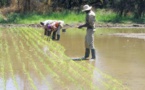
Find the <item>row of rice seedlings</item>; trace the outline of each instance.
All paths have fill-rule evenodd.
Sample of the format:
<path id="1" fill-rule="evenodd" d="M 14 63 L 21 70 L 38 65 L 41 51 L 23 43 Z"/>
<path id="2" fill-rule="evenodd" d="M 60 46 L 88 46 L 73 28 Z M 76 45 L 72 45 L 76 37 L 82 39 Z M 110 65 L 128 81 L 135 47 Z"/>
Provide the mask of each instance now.
<path id="1" fill-rule="evenodd" d="M 4 65 L 7 65 L 7 59 L 6 55 L 8 54 L 6 51 L 8 49 L 7 45 L 6 36 L 4 35 L 3 40 L 3 44 L 2 48 L 3 46 L 3 51 L 4 51 L 6 52 L 1 52 L 3 53 L 3 57 L 4 57 L 2 61 L 3 63 L 1 64 L 3 64 L 2 68 L 3 66 L 2 70 L 3 68 L 2 73 L 3 73 L 4 85 L 3 87 L 6 89 L 7 81 L 6 74 L 7 72 L 5 71 L 7 71 L 5 67 L 7 67 Z"/>
<path id="2" fill-rule="evenodd" d="M 18 87 L 18 85 L 16 81 L 16 78 L 15 78 L 13 69 L 11 60 L 10 60 L 9 47 L 8 43 L 5 38 L 5 43 L 6 45 L 5 50 L 7 59 L 10 72 L 12 76 L 13 83 L 16 88 L 16 90 L 20 90 Z"/>
<path id="3" fill-rule="evenodd" d="M 71 76 L 70 78 L 70 74 L 68 77 L 68 73 L 66 73 L 67 75 L 66 76 L 74 82 L 73 78 Z M 49 56 L 48 58 L 50 58 Z M 34 39 L 35 39 L 35 38 L 34 37 Z M 57 67 L 58 67 L 58 66 L 57 65 Z"/>
<path id="4" fill-rule="evenodd" d="M 71 68 L 69 69 L 73 71 L 72 72 L 76 75 L 80 76 L 81 78 L 83 77 L 79 74 L 77 74 L 79 73 L 73 70 L 75 69 Z M 88 81 L 85 79 L 84 77 L 84 81 Z M 31 31 L 32 31 L 32 30 L 31 29 Z M 90 83 L 90 82 L 89 81 L 89 83 Z"/>
<path id="5" fill-rule="evenodd" d="M 82 65 L 85 67 L 87 65 L 87 67 L 89 67 L 93 69 L 94 71 L 94 73 L 95 71 L 97 75 L 95 75 L 101 77 L 96 79 L 100 84 L 101 84 L 105 87 L 104 88 L 110 89 L 110 88 L 114 90 L 123 90 L 121 89 L 125 90 L 129 90 L 129 88 L 123 85 L 124 84 L 120 81 L 107 74 L 103 73 L 102 71 L 95 67 L 90 64 L 86 64 Z"/>
<path id="6" fill-rule="evenodd" d="M 4 45 L 3 40 L 1 38 L 2 34 L 1 34 L 0 39 L 0 51 L 1 55 L 0 60 L 0 77 L 3 79 L 0 79 L 1 81 L 0 88 L 4 90 L 6 90 L 6 85 L 5 72 L 4 62 L 5 60 L 4 59 L 5 55 L 4 57 L 5 53 L 3 53 L 4 47 L 3 49 Z M 3 32 L 0 32 L 0 34 L 1 33 Z"/>
<path id="7" fill-rule="evenodd" d="M 34 53 L 36 57 L 39 58 L 40 62 L 42 62 L 48 72 L 49 71 L 49 73 L 52 73 L 54 77 L 57 78 L 58 83 L 61 83 L 63 85 L 63 83 L 62 80 L 59 80 L 59 75 L 56 74 L 49 66 L 49 65 L 44 62 L 44 60 L 42 59 L 42 57 L 40 57 L 40 55 L 37 54 L 37 52 L 34 52 Z M 36 45 L 35 43 L 31 43 L 31 46 L 34 46 L 36 49 L 39 50 L 39 48 L 38 45 Z M 32 39 L 28 39 L 33 41 Z M 23 35 L 26 35 L 26 34 L 23 34 Z M 42 50 L 40 49 L 40 51 Z M 25 37 L 25 36 L 24 37 Z M 26 40 L 27 41 L 27 40 Z M 30 43 L 29 43 L 30 44 Z M 59 81 L 58 81 L 59 80 Z"/>
<path id="8" fill-rule="evenodd" d="M 27 35 L 29 35 L 30 38 L 31 38 L 31 43 L 34 44 L 36 48 L 37 47 L 39 51 L 43 53 L 42 50 L 40 49 L 41 47 L 38 46 L 43 46 L 43 44 L 46 44 L 42 42 L 40 44 L 35 43 L 37 42 L 37 40 L 39 40 L 40 39 L 41 40 L 40 38 L 37 38 L 37 37 L 35 38 L 33 34 L 29 33 L 25 29 L 26 32 L 25 32 Z M 55 61 L 51 61 L 53 64 L 56 64 Z M 51 48 L 53 48 L 51 47 Z M 36 41 L 36 42 L 35 41 Z M 49 50 L 50 51 L 50 50 Z M 53 54 L 53 53 L 52 53 Z M 49 57 L 50 58 L 50 57 Z"/>
<path id="9" fill-rule="evenodd" d="M 31 65 L 33 65 L 34 68 L 36 72 L 37 71 L 40 76 L 43 78 L 43 80 L 46 80 L 46 79 L 44 79 L 44 75 L 41 73 L 41 71 L 38 69 L 38 67 L 35 65 L 35 62 L 33 61 L 33 59 L 32 59 L 32 55 L 29 54 L 29 52 L 25 48 L 24 46 L 20 39 L 19 45 L 20 45 L 22 51 L 23 50 L 26 53 L 26 56 L 30 57 L 28 58 L 30 63 L 31 62 Z M 19 35 L 19 38 L 21 38 L 21 39 L 25 37 L 22 37 L 22 34 L 21 35 Z M 14 30 L 18 31 L 18 30 L 16 30 L 15 27 Z M 32 46 L 27 43 L 27 45 Z M 48 82 L 46 82 L 49 87 Z M 26 41 L 27 42 L 27 41 Z M 29 72 L 30 73 L 30 72 Z"/>
<path id="10" fill-rule="evenodd" d="M 25 63 L 23 62 L 22 64 L 23 70 L 27 77 L 27 78 L 31 85 L 34 90 L 38 90 L 37 89 L 36 85 L 35 85 L 33 80 L 30 75 L 30 74 L 26 69 Z"/>
<path id="11" fill-rule="evenodd" d="M 104 82 L 103 80 L 99 79 L 101 80 L 97 79 L 101 82 L 102 82 L 102 84 L 108 88 L 117 88 L 117 87 L 121 89 L 120 87 L 125 88 L 126 88 L 128 87 L 124 87 L 121 82 L 120 82 L 117 80 L 113 78 L 109 75 L 103 73 L 98 69 L 96 68 L 95 70 L 100 73 L 100 75 L 104 78 L 101 79 L 105 78 L 106 79 L 109 79 Z M 95 68 L 91 65 L 88 65 L 93 68 Z M 107 82 L 106 81 L 109 81 L 109 83 Z M 37 34 L 38 34 L 38 33 L 37 32 Z M 112 85 L 112 83 L 113 83 L 113 84 Z M 116 85 L 117 85 L 117 86 L 116 87 Z"/>
<path id="12" fill-rule="evenodd" d="M 108 76 L 105 75 L 102 77 L 107 78 L 110 80 L 108 77 Z M 88 68 L 83 68 L 86 69 Z M 79 66 L 79 65 L 78 64 L 78 66 Z M 98 73 L 98 70 L 97 71 Z M 102 72 L 101 71 L 101 73 L 102 73 Z"/>
<path id="13" fill-rule="evenodd" d="M 27 42 L 31 43 L 35 48 L 36 46 L 36 50 L 41 51 L 42 51 L 42 50 L 38 48 L 42 48 L 38 46 L 41 46 L 37 43 L 36 42 L 40 39 L 34 40 L 32 40 L 37 38 L 30 38 L 33 37 L 32 34 L 28 33 L 25 28 L 25 30 L 23 29 L 21 29 L 21 31 L 25 31 L 23 32 L 25 36 L 23 37 L 26 37 L 27 41 Z M 55 62 L 51 62 L 54 64 L 55 64 Z"/>
<path id="14" fill-rule="evenodd" d="M 37 43 L 39 44 L 44 43 L 45 44 L 49 42 L 47 41 L 40 37 L 43 37 L 39 35 L 41 34 L 40 33 L 36 33 L 37 31 L 38 30 L 33 31 L 35 30 L 30 28 L 30 34 L 31 32 L 32 36 L 36 36 L 35 39 L 40 40 L 35 43 L 39 42 Z M 53 52 L 54 52 L 58 51 L 57 52 L 61 50 L 61 52 L 65 51 L 64 50 L 63 48 L 60 48 L 59 44 L 57 44 L 53 42 L 52 43 L 50 40 L 49 45 L 46 45 L 51 49 L 49 50 L 53 50 Z M 58 49 L 57 46 L 58 48 L 59 46 L 59 50 L 56 49 Z M 27 29 L 28 29 L 28 28 L 27 27 Z M 35 33 L 34 34 L 34 32 L 35 32 Z M 54 47 L 56 48 L 53 48 Z M 63 53 L 61 53 L 61 54 L 62 54 Z"/>
<path id="15" fill-rule="evenodd" d="M 38 34 L 37 32 L 36 34 L 37 30 L 33 31 L 35 30 L 31 30 L 30 33 L 34 35 L 32 35 L 33 37 L 32 38 L 36 40 L 41 40 L 41 43 L 39 43 L 40 45 L 38 46 L 44 46 L 41 44 L 45 44 L 49 49 L 49 51 L 51 51 L 52 58 L 54 55 L 55 59 L 57 58 L 59 59 L 63 59 L 63 58 L 68 60 L 68 58 L 64 57 L 64 48 L 63 48 L 58 44 L 52 41 L 49 41 L 49 42 L 38 36 Z M 66 63 L 62 60 L 59 60 L 59 63 Z M 55 60 L 54 62 L 56 62 Z M 36 33 L 33 33 L 34 32 Z M 58 61 L 58 60 L 57 59 L 57 61 Z"/>
<path id="16" fill-rule="evenodd" d="M 27 77 L 28 80 L 30 84 L 34 90 L 38 90 L 37 89 L 36 85 L 34 85 L 34 82 L 29 73 L 26 69 L 25 63 L 22 61 L 21 57 L 18 46 L 17 45 L 15 41 L 16 38 L 17 40 L 17 37 L 13 38 L 12 37 L 13 44 L 15 47 L 17 57 L 20 63 L 22 63 L 22 68 L 24 73 Z M 13 33 L 13 30 L 12 29 L 8 30 L 12 33 Z"/>
<path id="17" fill-rule="evenodd" d="M 92 63 L 88 63 L 84 62 L 85 63 L 80 65 L 82 65 L 80 68 L 78 64 L 78 67 L 81 69 L 83 69 L 89 74 L 93 73 L 90 71 L 93 70 L 93 72 L 96 72 L 96 75 L 97 79 L 96 77 L 95 82 L 96 80 L 101 84 L 105 87 L 103 88 L 111 89 L 109 88 L 116 90 L 123 90 L 121 89 L 125 90 L 123 89 L 128 90 L 128 88 L 124 86 L 121 82 L 121 81 L 118 80 L 114 78 L 109 75 L 104 73 L 97 68 L 92 65 L 90 64 Z M 88 67 L 92 70 L 90 70 L 84 67 Z M 118 89 L 113 89 L 116 88 Z M 83 61 L 81 62 L 83 63 Z M 97 77 L 98 75 L 99 77 Z M 93 79 L 93 76 L 92 77 Z"/>
<path id="18" fill-rule="evenodd" d="M 35 70 L 36 72 L 37 70 L 37 72 L 45 82 L 49 88 L 50 90 L 51 87 L 48 82 L 48 80 L 47 82 L 45 77 L 46 76 L 44 76 L 39 68 L 36 64 L 33 59 L 30 55 L 30 54 L 27 53 L 27 55 L 29 58 L 29 59 L 33 66 Z M 23 44 L 20 40 L 20 46 L 22 46 L 24 52 L 27 52 L 23 45 Z M 40 55 L 36 54 L 37 57 Z M 33 53 L 38 53 L 36 52 L 35 52 Z"/>
<path id="19" fill-rule="evenodd" d="M 122 88 L 126 88 L 128 87 L 124 87 L 122 83 L 109 75 L 106 74 L 101 71 L 97 68 L 91 65 L 92 64 L 86 64 L 86 63 L 82 66 L 81 67 L 82 69 L 86 69 L 82 67 L 90 67 L 91 69 L 90 71 L 88 71 L 89 69 L 86 70 L 87 72 L 91 74 L 91 71 L 92 70 L 94 71 L 92 72 L 96 72 L 96 76 L 100 76 L 96 78 L 95 81 L 97 80 L 98 82 L 104 86 L 104 88 L 110 89 L 109 88 L 113 89 L 114 88 L 118 88 L 114 90 L 122 90 Z M 93 76 L 92 77 L 93 79 Z"/>
<path id="20" fill-rule="evenodd" d="M 72 72 L 74 72 L 74 73 L 76 76 L 78 72 L 77 72 L 73 69 L 71 68 Z M 73 70 L 74 70 L 75 71 L 73 71 Z"/>
<path id="21" fill-rule="evenodd" d="M 19 63 L 23 63 L 22 59 L 21 61 L 21 56 L 19 50 L 20 50 L 16 42 L 17 38 L 15 37 L 16 38 L 12 37 L 13 45 L 15 49 L 16 55 Z M 8 30 L 12 33 L 14 32 L 12 30 Z M 23 67 L 22 64 L 21 66 Z M 20 68 L 19 67 L 19 69 L 20 69 Z M 24 73 L 25 75 L 25 72 Z"/>
<path id="22" fill-rule="evenodd" d="M 120 88 L 121 90 L 122 88 L 127 88 L 127 87 L 123 86 L 122 82 L 110 76 L 111 75 L 106 74 L 101 71 L 97 68 L 91 65 L 91 64 L 87 64 L 85 63 L 82 67 L 86 67 L 86 65 L 87 65 L 87 67 L 91 67 L 92 69 L 94 69 L 94 72 L 97 72 L 99 74 L 99 76 L 101 76 L 102 78 L 96 79 L 99 80 L 100 84 L 102 82 L 103 85 L 106 86 L 106 88 L 117 88 L 117 89 Z M 106 81 L 104 82 L 104 81 Z M 85 68 L 84 68 L 85 69 Z M 88 71 L 88 70 L 87 71 Z M 104 80 L 105 79 L 105 80 Z M 120 88 L 121 87 L 121 88 Z"/>
<path id="23" fill-rule="evenodd" d="M 53 73 L 54 76 L 57 77 L 59 76 L 54 72 L 53 71 L 50 67 L 49 69 L 49 67 L 44 61 L 43 63 L 43 59 L 37 54 L 37 50 L 36 52 L 33 52 L 38 59 L 39 57 L 40 62 L 42 62 L 46 69 L 47 70 L 52 73 Z M 36 63 L 32 60 L 32 58 L 30 59 L 33 61 L 33 65 L 35 68 L 43 78 L 45 81 L 46 79 L 42 73 L 35 64 Z M 26 35 L 27 34 L 21 34 L 20 36 L 22 39 L 22 36 L 24 41 L 26 42 L 28 42 L 28 38 L 26 41 L 26 39 L 24 40 L 24 38 Z M 22 50 L 25 50 L 24 47 L 21 41 L 20 45 L 21 44 L 20 46 L 23 46 L 22 48 L 24 49 Z M 31 43 L 27 43 L 28 46 L 34 46 L 29 44 Z M 46 82 L 47 84 L 48 86 L 48 81 Z M 25 35 L 24 37 L 22 35 Z M 60 82 L 59 81 L 59 83 L 60 83 Z M 62 82 L 61 81 L 61 83 L 62 83 Z"/>
<path id="24" fill-rule="evenodd" d="M 42 42 L 46 44 L 47 43 L 48 45 L 49 46 L 53 48 L 53 50 L 55 50 L 54 52 L 56 51 L 61 51 L 61 54 L 63 55 L 63 53 L 62 52 L 64 52 L 65 51 L 64 47 L 62 47 L 61 45 L 55 42 L 51 42 L 52 40 L 50 39 L 50 41 L 45 40 L 43 37 L 48 37 L 41 34 L 39 31 L 40 31 L 40 29 L 36 29 L 36 28 L 34 29 L 34 28 L 30 28 L 28 29 L 28 28 L 25 29 L 30 30 L 29 32 L 33 34 L 33 36 L 36 36 L 35 38 L 38 38 L 39 39 L 39 42 Z M 48 44 L 48 42 L 50 43 Z M 55 47 L 54 49 L 53 47 Z M 59 48 L 59 50 L 57 50 Z M 53 46 L 53 47 L 52 46 Z"/>
<path id="25" fill-rule="evenodd" d="M 49 58 L 50 58 L 50 57 L 49 56 Z M 46 63 L 46 65 L 47 65 L 47 64 Z"/>
<path id="26" fill-rule="evenodd" d="M 122 82 L 116 79 L 111 76 L 104 73 L 100 72 L 100 70 L 94 69 L 97 70 L 102 77 L 103 80 L 107 82 L 102 83 L 109 89 L 110 89 L 110 88 L 114 90 L 129 90 L 129 88 L 125 86 L 124 86 Z"/>
<path id="27" fill-rule="evenodd" d="M 17 90 L 19 90 L 18 85 L 16 81 L 16 80 L 13 69 L 11 60 L 10 59 L 8 48 L 9 47 L 6 43 L 6 53 L 8 64 L 10 70 L 10 74 L 11 72 L 13 82 Z"/>
<path id="28" fill-rule="evenodd" d="M 115 79 L 113 77 L 112 79 L 108 77 L 112 77 L 108 75 L 107 74 L 107 78 L 106 76 L 106 74 L 102 74 L 102 72 L 101 72 L 97 69 L 96 71 L 101 73 L 102 77 L 103 77 L 101 81 L 101 77 L 99 80 L 98 78 L 99 82 L 103 82 L 101 83 L 108 88 L 111 88 L 109 87 L 114 88 L 115 88 L 119 85 L 120 86 L 122 86 L 122 83 L 121 83 Z M 108 78 L 110 80 L 106 80 L 109 81 L 111 82 L 109 83 L 105 81 L 105 83 L 103 79 L 103 78 L 107 79 Z M 112 85 L 112 81 L 115 85 L 118 85 L 116 86 Z M 95 68 L 91 66 L 93 65 L 89 65 L 93 68 Z M 104 77 L 104 75 L 105 75 L 105 76 Z M 117 82 L 114 82 L 115 81 Z M 119 88 L 119 87 L 118 86 L 118 88 Z"/>

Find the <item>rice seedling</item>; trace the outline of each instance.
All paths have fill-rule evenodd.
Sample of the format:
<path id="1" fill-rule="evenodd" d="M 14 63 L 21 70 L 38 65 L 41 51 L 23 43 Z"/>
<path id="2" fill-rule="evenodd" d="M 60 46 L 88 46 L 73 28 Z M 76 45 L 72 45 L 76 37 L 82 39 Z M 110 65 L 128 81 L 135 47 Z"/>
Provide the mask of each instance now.
<path id="1" fill-rule="evenodd" d="M 36 85 L 34 85 L 34 82 L 31 77 L 29 73 L 26 69 L 26 67 L 24 63 L 22 63 L 23 70 L 27 77 L 27 78 L 31 85 L 34 90 L 38 90 L 37 89 Z"/>
<path id="2" fill-rule="evenodd" d="M 5 54 L 1 52 L 3 52 L 3 47 L 4 43 L 2 43 L 2 38 L 1 40 L 2 34 L 0 34 L 0 56 L 1 54 L 0 61 L 0 74 L 1 80 L 0 78 L 1 81 L 0 88 L 4 90 L 6 90 L 5 84 L 6 84 L 5 76 L 5 72 L 3 71 L 5 71 L 4 64 L 4 57 L 1 57 Z"/>
<path id="3" fill-rule="evenodd" d="M 20 63 L 22 63 L 22 69 L 28 80 L 30 84 L 34 90 L 37 90 L 36 85 L 34 85 L 34 82 L 31 77 L 30 74 L 26 69 L 25 63 L 22 61 L 21 56 L 19 52 L 19 48 L 18 48 L 16 43 L 15 42 L 15 40 L 18 38 L 16 37 L 11 39 L 13 40 L 11 41 L 14 41 L 13 43 L 15 47 L 16 53 L 17 51 L 17 56 Z M 14 30 L 10 29 L 11 34 L 14 32 L 12 31 Z"/>
<path id="4" fill-rule="evenodd" d="M 29 58 L 29 59 L 31 62 L 35 70 L 36 72 L 37 70 L 37 72 L 40 76 L 45 82 L 48 86 L 50 89 L 51 87 L 48 81 L 46 81 L 46 79 L 44 75 L 42 73 L 38 66 L 37 64 L 36 66 L 36 64 L 33 59 L 34 58 Z M 25 48 L 23 47 L 22 47 L 24 52 L 27 52 Z M 35 51 L 34 54 L 36 54 L 37 58 L 39 56 Z M 23 43 L 21 41 L 20 46 L 23 46 Z M 31 54 L 27 54 L 28 57 L 31 57 L 29 55 Z"/>
<path id="5" fill-rule="evenodd" d="M 35 43 L 31 42 L 32 45 L 35 46 L 44 56 L 45 54 L 43 54 L 42 50 Z M 52 62 L 52 64 L 56 64 L 55 61 L 52 60 L 50 60 Z M 51 57 L 48 57 L 48 60 L 49 60 L 49 58 L 51 58 Z M 32 40 L 33 41 L 33 39 Z M 38 57 L 38 56 L 37 57 Z M 40 58 L 40 57 L 39 57 Z M 40 60 L 41 60 L 41 59 Z M 55 66 L 55 65 L 54 66 Z"/>
<path id="6" fill-rule="evenodd" d="M 41 62 L 42 63 L 45 65 L 46 69 L 47 70 L 51 72 L 49 73 L 53 73 L 53 76 L 54 74 L 56 79 L 56 75 L 58 78 L 58 74 L 57 76 L 53 71 L 52 69 L 51 71 L 51 67 L 50 69 L 47 64 L 43 63 L 43 59 L 36 53 L 38 52 L 34 52 L 34 54 L 35 54 L 38 59 L 39 57 L 39 59 Z M 43 78 L 43 79 L 47 80 L 44 78 L 44 76 L 41 72 L 36 65 L 34 61 L 32 63 L 34 64 L 31 64 L 35 67 L 36 71 L 39 71 L 39 73 Z M 21 41 L 20 46 L 22 46 L 23 46 Z M 29 46 L 30 46 L 30 43 L 26 44 Z M 26 48 L 22 47 L 23 49 L 24 51 L 25 49 Z M 20 36 L 26 35 L 27 34 L 24 34 Z M 23 40 L 27 42 L 27 40 L 24 40 L 24 37 Z M 32 62 L 32 57 L 31 60 Z M 29 56 L 28 54 L 27 56 Z M 48 85 L 48 82 L 47 83 Z"/>
<path id="7" fill-rule="evenodd" d="M 111 85 L 107 83 L 102 81 L 102 79 L 100 79 L 100 83 L 101 81 L 103 85 L 109 88 L 110 88 Z M 114 79 L 110 79 L 109 81 L 113 80 Z M 73 61 L 72 63 L 74 63 Z M 76 63 L 75 62 L 75 64 L 76 64 Z M 78 66 L 79 66 L 79 65 L 78 64 Z M 81 67 L 81 66 L 80 65 L 80 67 Z M 97 71 L 98 71 L 98 70 L 97 69 Z M 88 72 L 89 72 L 89 71 L 88 70 Z M 73 71 L 73 73 L 74 73 L 74 72 Z M 91 73 L 91 72 L 90 71 L 90 73 Z M 108 77 L 109 77 L 109 76 L 108 75 Z M 105 78 L 106 78 L 106 77 L 105 76 Z M 116 83 L 116 85 L 117 85 L 117 84 Z M 114 87 L 115 87 L 115 86 L 114 85 Z"/>
<path id="8" fill-rule="evenodd" d="M 2 87 L 5 88 L 5 86 L 7 78 L 5 74 L 5 66 L 7 62 L 7 64 L 9 68 L 9 72 L 12 78 L 14 85 L 14 86 L 17 90 L 21 89 L 17 80 L 16 79 L 16 72 L 17 72 L 16 68 L 20 68 L 17 70 L 23 73 L 21 73 L 28 83 L 30 88 L 35 90 L 39 89 L 38 82 L 39 80 L 39 82 L 43 81 L 43 85 L 44 84 L 49 88 L 53 90 L 54 86 L 53 88 L 51 81 L 47 80 L 47 76 L 50 76 L 58 87 L 62 89 L 71 89 L 72 87 L 71 86 L 75 86 L 73 89 L 86 90 L 86 89 L 91 90 L 99 90 L 103 88 L 103 89 L 112 90 L 130 90 L 125 87 L 123 87 L 122 83 L 109 75 L 104 73 L 90 64 L 83 62 L 83 61 L 79 63 L 77 62 L 72 61 L 69 57 L 65 55 L 65 48 L 63 47 L 58 43 L 50 40 L 50 41 L 45 40 L 42 34 L 42 29 L 36 28 L 24 27 L 20 27 L 22 28 L 9 28 L 9 30 L 6 30 L 5 35 L 5 40 L 1 39 L 0 40 L 4 43 L 0 43 L 0 50 L 0 54 L 2 54 L 2 57 L 0 57 L 0 61 L 3 61 L 0 64 L 0 75 L 3 79 L 3 83 Z M 13 55 L 14 55 L 15 59 L 14 61 L 18 64 L 21 64 L 16 66 L 12 60 Z M 4 55 L 2 52 L 4 49 L 6 52 Z M 7 59 L 6 62 L 1 59 Z M 93 75 L 93 73 L 97 73 L 96 76 Z M 2 37 L 2 34 L 0 34 L 0 37 Z M 13 47 L 15 49 L 13 49 L 9 47 Z M 95 81 L 92 81 L 93 77 Z M 6 38 L 8 35 L 10 37 Z M 12 52 L 15 53 L 15 54 L 12 54 Z M 69 86 L 70 83 L 72 85 L 70 86 Z M 4 57 L 7 56 L 7 58 Z M 95 83 L 98 82 L 98 84 Z"/>
<path id="9" fill-rule="evenodd" d="M 16 90 L 20 90 L 18 87 L 18 86 L 14 73 L 11 60 L 10 61 L 10 57 L 9 54 L 10 56 L 9 51 L 9 47 L 6 40 L 5 39 L 6 47 L 5 49 L 8 62 L 9 69 L 12 76 L 12 78 L 14 85 L 16 89 Z"/>
<path id="10" fill-rule="evenodd" d="M 73 71 L 74 77 L 75 75 L 82 76 L 72 68 L 69 69 L 72 73 Z M 74 81 L 72 77 L 68 77 L 71 81 L 76 83 L 77 85 L 77 81 Z M 85 82 L 88 81 L 86 79 L 82 77 Z M 66 77 L 68 76 L 70 76 L 66 73 L 67 74 Z M 64 71 L 63 74 L 64 75 L 65 75 Z M 34 34 L 33 36 L 35 37 Z M 56 48 L 55 46 L 54 48 Z M 49 56 L 48 58 L 50 58 Z M 38 39 L 37 38 L 37 40 L 38 40 Z M 62 61 L 63 61 L 63 60 L 62 59 Z M 71 74 L 71 76 L 72 76 L 72 75 Z M 89 84 L 88 83 L 88 85 L 89 85 Z"/>
<path id="11" fill-rule="evenodd" d="M 1 85 L 1 89 L 7 90 L 6 89 L 6 84 L 5 73 L 4 60 L 5 59 L 1 58 L 1 64 L 0 62 L 1 67 L 0 70 L 1 68 L 0 74 L 1 72 L 1 76 L 2 80 L 1 78 L 2 82 L 0 85 Z M 2 55 L 3 55 L 3 54 L 2 53 Z"/>

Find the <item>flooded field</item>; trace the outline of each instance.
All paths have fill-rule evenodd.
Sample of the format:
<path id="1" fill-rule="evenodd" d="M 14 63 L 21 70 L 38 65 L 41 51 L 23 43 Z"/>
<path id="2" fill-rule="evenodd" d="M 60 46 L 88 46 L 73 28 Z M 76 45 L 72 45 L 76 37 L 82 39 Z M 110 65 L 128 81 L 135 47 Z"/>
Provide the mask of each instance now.
<path id="1" fill-rule="evenodd" d="M 130 89 L 131 90 L 144 90 L 145 86 L 145 69 L 144 71 L 145 65 L 145 29 L 143 28 L 98 28 L 95 34 L 95 45 L 97 53 L 97 60 L 93 62 L 91 62 L 95 67 L 108 74 L 115 78 L 116 78 L 122 81 L 124 85 L 129 87 Z M 75 34 L 75 38 L 74 35 L 68 35 L 69 31 L 64 34 L 63 35 L 61 42 L 64 47 L 66 47 L 66 54 L 71 57 L 82 57 L 84 54 L 84 36 L 85 35 L 81 34 L 86 32 L 82 30 L 80 31 L 76 31 L 79 32 Z M 87 61 L 86 61 L 86 63 L 91 63 Z M 65 42 L 65 41 L 69 41 L 70 42 Z M 94 76 L 96 76 L 95 74 L 94 72 Z"/>
<path id="2" fill-rule="evenodd" d="M 0 28 L 0 90 L 134 90 L 138 89 L 139 90 L 143 90 L 145 85 L 145 71 L 143 70 L 145 67 L 145 58 L 144 54 L 145 48 L 145 40 L 143 39 L 133 38 L 116 35 L 113 33 L 143 33 L 145 29 L 136 29 L 132 30 L 124 29 L 106 29 L 108 28 L 101 29 L 97 29 L 95 36 L 95 45 L 97 52 L 97 57 L 96 61 L 89 61 L 91 60 L 83 61 L 74 61 L 70 58 L 82 57 L 84 54 L 84 42 L 85 30 L 81 30 L 73 29 L 68 30 L 64 33 L 61 33 L 61 40 L 57 42 L 55 41 L 47 40 L 47 38 L 43 36 L 43 30 L 38 28 L 23 27 L 13 28 Z"/>

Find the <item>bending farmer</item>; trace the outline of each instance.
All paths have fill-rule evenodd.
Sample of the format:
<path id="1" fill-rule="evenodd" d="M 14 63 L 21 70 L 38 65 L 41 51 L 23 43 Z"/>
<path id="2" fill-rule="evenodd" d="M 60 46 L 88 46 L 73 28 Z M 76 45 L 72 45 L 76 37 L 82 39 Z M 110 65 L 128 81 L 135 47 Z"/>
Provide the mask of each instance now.
<path id="1" fill-rule="evenodd" d="M 44 31 L 44 35 L 46 35 L 46 36 L 51 36 L 51 33 L 52 33 L 52 38 L 53 40 L 60 40 L 60 30 L 61 30 L 61 28 L 63 27 L 64 24 L 64 21 L 61 21 L 61 20 L 47 20 L 43 22 L 40 22 L 40 23 L 44 28 L 45 31 Z M 53 33 L 52 32 L 53 32 Z"/>

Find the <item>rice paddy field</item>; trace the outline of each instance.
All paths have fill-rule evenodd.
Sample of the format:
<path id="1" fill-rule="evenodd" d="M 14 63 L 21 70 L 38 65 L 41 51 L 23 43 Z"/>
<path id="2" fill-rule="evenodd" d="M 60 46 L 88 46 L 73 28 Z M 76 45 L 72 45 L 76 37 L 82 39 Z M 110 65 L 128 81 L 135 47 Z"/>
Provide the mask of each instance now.
<path id="1" fill-rule="evenodd" d="M 86 61 L 83 61 L 79 62 L 71 60 L 71 58 L 65 55 L 65 48 L 59 44 L 59 42 L 48 40 L 47 39 L 43 34 L 43 29 L 39 28 L 25 27 L 11 27 L 7 28 L 1 27 L 0 30 L 0 90 L 131 90 L 125 85 L 123 85 L 121 81 L 109 75 L 95 67 L 90 63 L 86 63 Z"/>

